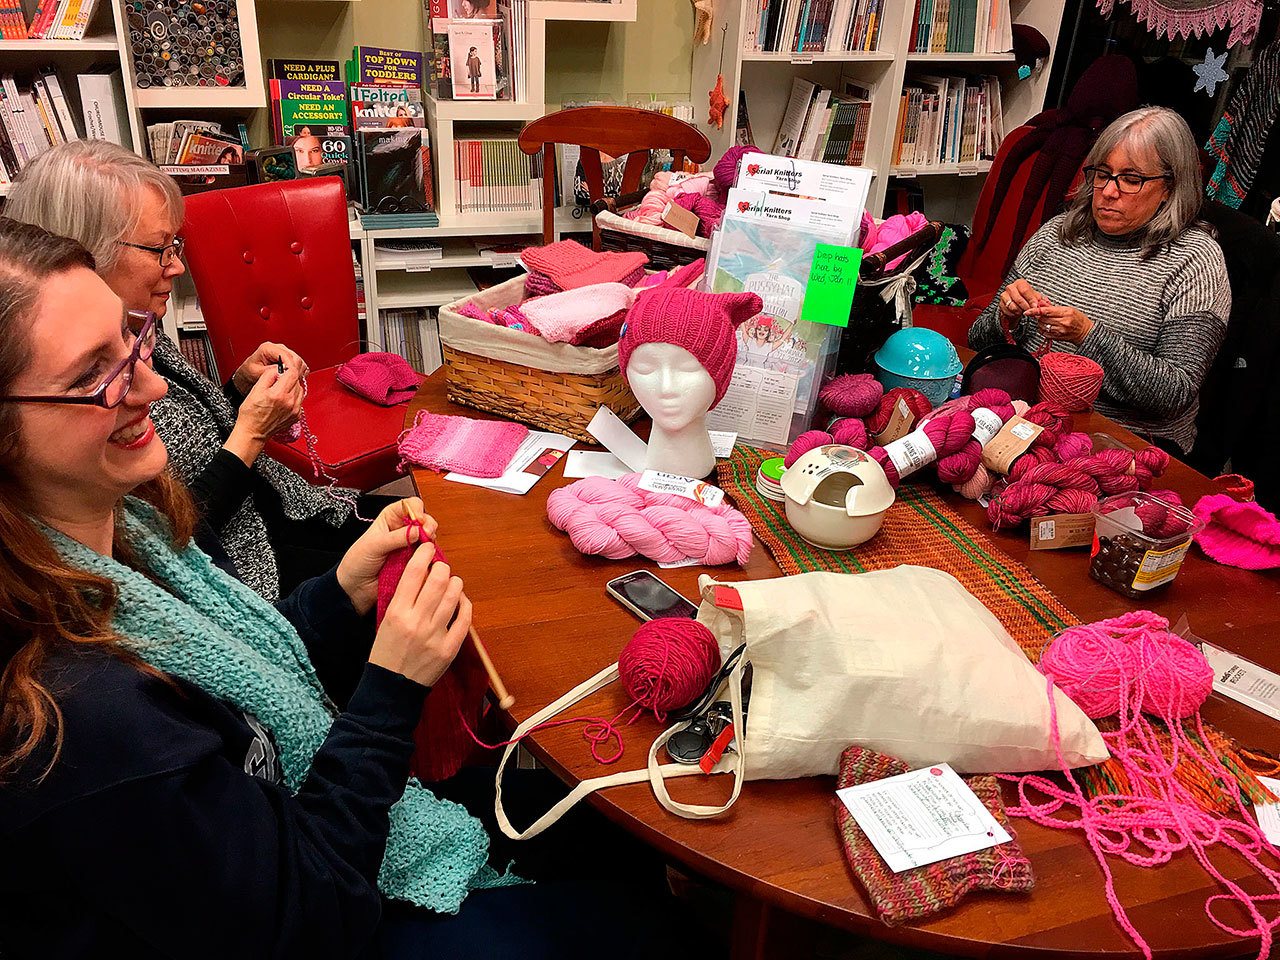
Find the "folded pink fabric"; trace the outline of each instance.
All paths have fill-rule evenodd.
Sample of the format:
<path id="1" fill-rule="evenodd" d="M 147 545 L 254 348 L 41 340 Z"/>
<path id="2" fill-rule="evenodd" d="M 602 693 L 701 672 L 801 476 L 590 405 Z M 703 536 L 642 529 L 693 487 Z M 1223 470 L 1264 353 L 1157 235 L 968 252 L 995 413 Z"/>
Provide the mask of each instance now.
<path id="1" fill-rule="evenodd" d="M 504 473 L 516 451 L 527 435 L 528 428 L 519 424 L 502 421 L 481 421 L 463 417 L 441 415 L 422 410 L 416 417 L 413 426 L 400 435 L 398 449 L 403 463 L 408 462 L 439 471 L 453 471 L 478 478 L 496 478 Z"/>
<path id="2" fill-rule="evenodd" d="M 607 346 L 610 336 L 615 344 L 622 322 L 634 298 L 633 289 L 621 283 L 601 283 L 527 300 L 520 307 L 546 341 L 553 342 L 564 342 L 576 345 Z"/>
<path id="3" fill-rule="evenodd" d="M 1193 513 L 1206 525 L 1194 539 L 1206 555 L 1220 563 L 1250 570 L 1260 570 L 1280 567 L 1280 524 L 1275 516 L 1254 502 L 1238 502 L 1225 493 L 1203 496 L 1192 508 Z"/>
<path id="4" fill-rule="evenodd" d="M 383 406 L 391 406 L 411 400 L 424 378 L 413 369 L 404 358 L 396 354 L 384 352 L 371 352 L 358 355 L 340 366 L 336 375 L 337 381 L 364 398 Z"/>
<path id="5" fill-rule="evenodd" d="M 647 255 L 637 252 L 595 252 L 573 240 L 563 240 L 542 247 L 528 248 L 520 256 L 531 275 L 526 279 L 526 292 L 531 296 L 557 292 L 605 282 L 622 282 L 630 285 L 642 278 L 644 266 L 648 263 Z"/>
<path id="6" fill-rule="evenodd" d="M 524 314 L 519 304 L 514 304 L 504 307 L 493 308 L 486 311 L 470 302 L 462 304 L 457 310 L 461 315 L 495 325 L 536 335 L 540 335 L 539 331 Z"/>

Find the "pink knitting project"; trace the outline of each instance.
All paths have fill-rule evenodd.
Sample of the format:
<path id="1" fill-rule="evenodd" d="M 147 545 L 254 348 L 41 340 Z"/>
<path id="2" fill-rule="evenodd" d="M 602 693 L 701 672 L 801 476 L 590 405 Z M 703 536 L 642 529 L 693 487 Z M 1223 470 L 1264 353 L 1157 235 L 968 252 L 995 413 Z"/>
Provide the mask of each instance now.
<path id="1" fill-rule="evenodd" d="M 1191 510 L 1206 525 L 1194 539 L 1208 557 L 1220 563 L 1250 570 L 1260 570 L 1280 567 L 1280 523 L 1275 516 L 1254 502 L 1238 502 L 1225 493 L 1203 496 Z"/>
<path id="2" fill-rule="evenodd" d="M 516 451 L 527 435 L 529 429 L 523 425 L 502 421 L 481 421 L 463 417 L 434 414 L 424 410 L 419 412 L 412 427 L 402 433 L 397 443 L 402 465 L 409 462 L 438 471 L 453 471 L 477 478 L 496 478 L 504 473 Z"/>
<path id="3" fill-rule="evenodd" d="M 563 240 L 543 247 L 527 248 L 520 257 L 530 274 L 526 281 L 526 292 L 530 295 L 547 294 L 605 282 L 621 282 L 630 285 L 641 279 L 648 257 L 642 253 L 595 252 L 572 240 Z"/>
<path id="4" fill-rule="evenodd" d="M 626 312 L 634 299 L 633 289 L 621 283 L 601 283 L 525 301 L 521 306 L 523 313 L 531 321 L 543 338 L 550 342 L 565 342 L 577 345 L 607 346 L 609 342 L 616 342 Z"/>
<path id="5" fill-rule="evenodd" d="M 424 378 L 414 370 L 404 358 L 396 354 L 384 352 L 371 352 L 358 355 L 340 366 L 336 375 L 337 381 L 364 398 L 383 406 L 392 406 L 412 399 Z"/>
<path id="6" fill-rule="evenodd" d="M 573 545 L 582 553 L 620 560 L 638 554 L 660 562 L 679 562 L 690 558 L 701 564 L 714 565 L 736 562 L 742 566 L 749 558 L 753 542 L 751 525 L 743 515 L 724 501 L 712 508 L 682 496 L 655 493 L 638 488 L 641 474 L 629 474 L 614 480 L 594 476 L 551 492 L 546 511 L 552 525 L 568 534 Z"/>

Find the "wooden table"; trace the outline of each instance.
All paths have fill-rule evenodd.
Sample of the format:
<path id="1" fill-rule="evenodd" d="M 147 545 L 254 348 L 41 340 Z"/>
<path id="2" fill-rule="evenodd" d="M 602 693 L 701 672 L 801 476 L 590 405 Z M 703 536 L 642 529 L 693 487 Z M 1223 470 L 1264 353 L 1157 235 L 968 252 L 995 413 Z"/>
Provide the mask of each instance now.
<path id="1" fill-rule="evenodd" d="M 661 811 L 647 784 L 614 788 L 589 799 L 603 814 L 674 859 L 734 890 L 739 900 L 736 955 L 772 955 L 768 930 L 781 919 L 774 908 L 885 940 L 957 955 L 1062 957 L 1140 955 L 1111 917 L 1097 864 L 1079 834 L 1015 820 L 1019 838 L 1034 867 L 1037 886 L 1029 897 L 973 893 L 948 915 L 893 929 L 879 920 L 843 858 L 834 825 L 832 778 L 751 782 L 729 814 L 713 822 L 686 821 Z M 639 557 L 620 562 L 582 556 L 545 518 L 546 498 L 566 482 L 558 465 L 525 496 L 513 496 L 452 482 L 425 470 L 413 474 L 428 511 L 440 521 L 440 539 L 473 602 L 475 620 L 516 702 L 510 714 L 517 723 L 614 660 L 638 622 L 604 593 L 605 581 L 633 569 L 648 568 L 692 599 L 700 572 L 736 580 L 776 577 L 780 570 L 759 543 L 745 569 L 691 567 L 663 570 Z M 1175 584 L 1149 601 L 1147 606 L 1174 622 L 1185 612 L 1196 634 L 1273 669 L 1280 668 L 1280 578 L 1218 566 L 1192 551 Z M 1140 869 L 1112 860 L 1118 890 L 1131 919 L 1162 959 L 1245 955 L 1253 945 L 1220 932 L 1204 916 L 1203 905 L 1217 889 L 1189 856 L 1157 869 Z M 1134 603 L 1089 578 L 1085 550 L 1029 552 L 1027 532 L 991 534 L 1008 555 L 1022 562 L 1085 622 L 1135 609 Z M 566 784 L 602 774 L 575 727 L 538 732 L 524 744 Z M 1215 694 L 1203 716 L 1247 746 L 1280 749 L 1280 724 Z M 669 780 L 673 796 L 690 802 L 719 803 L 727 797 L 731 777 Z M 627 728 L 621 770 L 641 766 L 660 726 L 650 717 Z M 476 412 L 447 403 L 441 371 L 427 381 L 409 409 L 476 416 Z M 1189 502 L 1212 490 L 1207 479 L 1175 461 L 1159 485 L 1176 490 Z M 580 705 L 575 714 L 613 716 L 628 702 L 616 683 Z M 1080 420 L 1078 429 L 1106 432 L 1137 448 L 1137 438 L 1093 413 Z M 990 531 L 982 509 L 957 497 L 959 511 L 980 530 Z M 601 881 L 627 864 L 600 862 Z M 1239 864 L 1224 862 L 1229 876 L 1249 876 Z M 794 944 L 780 944 L 777 955 L 798 956 Z"/>

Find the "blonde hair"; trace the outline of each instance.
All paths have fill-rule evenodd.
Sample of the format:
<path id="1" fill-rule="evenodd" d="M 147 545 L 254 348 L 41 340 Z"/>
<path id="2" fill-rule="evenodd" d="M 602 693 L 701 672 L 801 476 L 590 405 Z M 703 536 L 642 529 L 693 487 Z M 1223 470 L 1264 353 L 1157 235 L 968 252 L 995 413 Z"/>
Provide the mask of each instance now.
<path id="1" fill-rule="evenodd" d="M 1082 166 L 1100 165 L 1119 146 L 1124 145 L 1133 153 L 1153 156 L 1161 168 L 1158 172 L 1169 175 L 1168 197 L 1150 221 L 1141 229 L 1138 240 L 1143 258 L 1151 257 L 1164 245 L 1176 239 L 1191 226 L 1205 226 L 1197 222 L 1203 201 L 1198 149 L 1187 122 L 1177 113 L 1165 107 L 1143 107 L 1122 115 L 1106 127 L 1087 155 Z M 1078 245 L 1091 236 L 1095 225 L 1092 210 L 1093 189 L 1082 180 L 1074 193 L 1058 231 L 1063 243 Z"/>
<path id="2" fill-rule="evenodd" d="M 74 140 L 50 149 L 23 168 L 8 197 L 4 212 L 8 217 L 42 227 L 49 232 L 77 240 L 93 255 L 100 276 L 111 272 L 123 252 L 119 244 L 137 228 L 141 208 L 140 197 L 148 186 L 160 192 L 175 231 L 183 221 L 184 201 L 175 182 L 151 162 L 121 146 L 102 140 Z"/>

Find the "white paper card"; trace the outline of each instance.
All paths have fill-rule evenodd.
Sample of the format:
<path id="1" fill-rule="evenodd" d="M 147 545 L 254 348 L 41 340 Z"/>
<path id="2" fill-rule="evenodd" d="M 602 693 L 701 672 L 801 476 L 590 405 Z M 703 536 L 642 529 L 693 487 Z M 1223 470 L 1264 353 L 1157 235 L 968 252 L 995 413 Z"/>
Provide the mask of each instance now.
<path id="1" fill-rule="evenodd" d="M 737 439 L 737 431 L 720 431 L 713 430 L 708 431 L 715 458 L 727 458 L 731 456 Z"/>
<path id="2" fill-rule="evenodd" d="M 1214 671 L 1213 689 L 1221 694 L 1275 719 L 1280 720 L 1280 676 L 1234 654 L 1203 641 L 1199 647 Z"/>
<path id="3" fill-rule="evenodd" d="M 647 456 L 647 446 L 609 407 L 601 406 L 587 427 L 587 432 L 601 443 L 604 447 L 632 470 L 637 472 L 644 470 Z"/>
<path id="4" fill-rule="evenodd" d="M 679 496 L 699 502 L 708 507 L 715 507 L 724 500 L 723 490 L 702 480 L 653 470 L 644 470 L 638 486 L 642 489 L 652 492 Z"/>
<path id="5" fill-rule="evenodd" d="M 597 476 L 613 480 L 632 472 L 622 461 L 607 451 L 572 450 L 566 456 L 563 474 L 565 478 L 576 479 Z"/>
<path id="6" fill-rule="evenodd" d="M 891 869 L 898 872 L 1009 842 L 1011 838 L 980 800 L 948 764 L 942 763 L 885 779 L 837 790 L 838 796 Z"/>
<path id="7" fill-rule="evenodd" d="M 446 480 L 478 486 L 503 492 L 521 495 L 526 494 L 542 476 L 546 474 L 576 443 L 572 438 L 549 432 L 531 431 L 517 450 L 505 472 L 499 478 L 478 478 L 456 473 L 445 473 Z"/>
<path id="8" fill-rule="evenodd" d="M 658 562 L 658 566 L 663 569 L 670 569 L 696 565 L 700 562 L 695 558 L 687 558 L 676 561 L 668 562 Z"/>
<path id="9" fill-rule="evenodd" d="M 1259 825 L 1267 839 L 1274 845 L 1280 846 L 1280 803 L 1255 804 L 1254 810 Z M 1280 796 L 1280 780 L 1259 776 L 1259 780 L 1273 795 Z"/>

